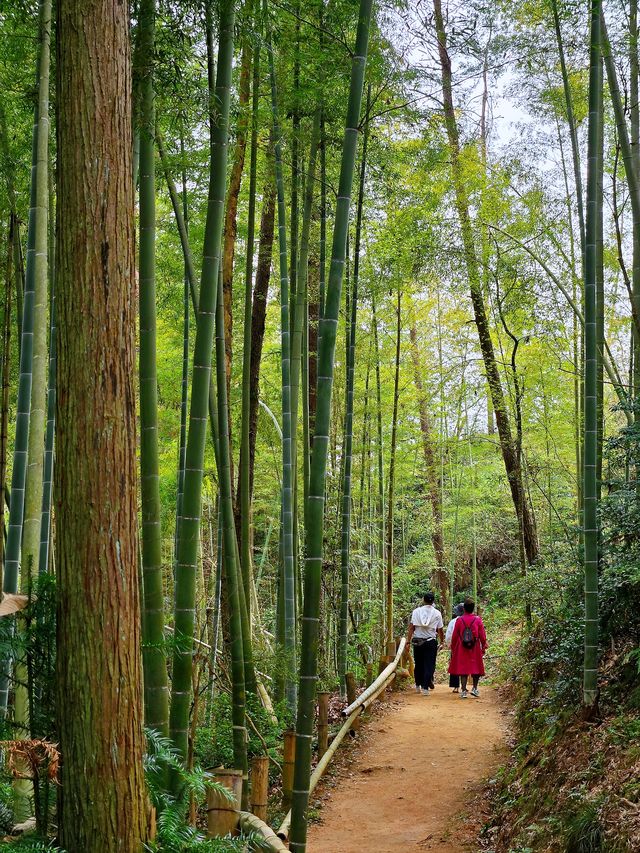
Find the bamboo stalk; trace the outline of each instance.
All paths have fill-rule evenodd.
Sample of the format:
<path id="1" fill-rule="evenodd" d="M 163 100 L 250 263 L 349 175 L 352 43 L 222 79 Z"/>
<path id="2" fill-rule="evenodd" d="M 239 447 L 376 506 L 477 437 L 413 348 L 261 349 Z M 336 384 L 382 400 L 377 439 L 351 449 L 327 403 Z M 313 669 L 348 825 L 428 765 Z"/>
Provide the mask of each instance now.
<path id="1" fill-rule="evenodd" d="M 176 570 L 175 613 L 175 634 L 184 640 L 185 646 L 177 645 L 174 651 L 170 727 L 172 740 L 182 756 L 186 759 L 188 743 L 188 725 L 191 702 L 192 676 L 192 640 L 195 622 L 195 587 L 200 520 L 207 410 L 210 402 L 211 359 L 213 347 L 214 319 L 217 298 L 227 159 L 229 109 L 233 52 L 234 4 L 229 0 L 221 3 L 219 50 L 215 96 L 219 107 L 211 132 L 211 164 L 208 213 L 205 228 L 205 246 L 199 298 L 199 309 L 195 343 L 193 381 L 187 442 L 183 506 L 179 521 Z"/>
<path id="2" fill-rule="evenodd" d="M 251 763 L 251 812 L 262 821 L 266 821 L 268 800 L 269 766 L 270 761 L 268 756 L 254 756 Z"/>
<path id="3" fill-rule="evenodd" d="M 218 838 L 234 834 L 238 826 L 240 811 L 240 802 L 243 783 L 243 774 L 241 770 L 218 768 L 211 774 L 215 781 L 229 790 L 230 796 L 225 794 L 214 788 L 207 788 L 207 837 L 212 838 Z"/>
<path id="4" fill-rule="evenodd" d="M 239 828 L 246 833 L 251 833 L 260 836 L 260 849 L 268 851 L 268 853 L 286 853 L 287 848 L 276 834 L 265 822 L 255 815 L 247 812 L 241 811 L 239 821 Z"/>
<path id="5" fill-rule="evenodd" d="M 328 748 L 328 710 L 330 693 L 326 691 L 322 691 L 318 693 L 318 757 L 321 758 Z"/>
<path id="6" fill-rule="evenodd" d="M 282 784 L 282 800 L 285 808 L 290 808 L 292 799 L 296 744 L 295 731 L 285 731 L 283 737 L 284 742 L 283 747 Z"/>

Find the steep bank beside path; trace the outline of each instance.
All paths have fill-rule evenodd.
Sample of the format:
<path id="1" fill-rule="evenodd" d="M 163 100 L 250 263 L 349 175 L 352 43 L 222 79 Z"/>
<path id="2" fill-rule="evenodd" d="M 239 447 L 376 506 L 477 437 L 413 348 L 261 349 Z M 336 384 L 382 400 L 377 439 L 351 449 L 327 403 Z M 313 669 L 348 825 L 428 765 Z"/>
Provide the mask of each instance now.
<path id="1" fill-rule="evenodd" d="M 367 730 L 362 749 L 353 750 L 353 762 L 342 771 L 341 778 L 321 811 L 321 822 L 310 827 L 308 849 L 312 853 L 402 853 L 409 851 L 433 851 L 439 853 L 459 853 L 476 848 L 463 846 L 456 836 L 457 818 L 472 802 L 481 781 L 492 773 L 504 757 L 506 728 L 500 712 L 497 694 L 492 688 L 481 685 L 481 698 L 462 700 L 444 685 L 440 685 L 428 698 L 407 690 L 397 696 L 398 702 L 382 718 L 374 716 L 365 726 Z"/>

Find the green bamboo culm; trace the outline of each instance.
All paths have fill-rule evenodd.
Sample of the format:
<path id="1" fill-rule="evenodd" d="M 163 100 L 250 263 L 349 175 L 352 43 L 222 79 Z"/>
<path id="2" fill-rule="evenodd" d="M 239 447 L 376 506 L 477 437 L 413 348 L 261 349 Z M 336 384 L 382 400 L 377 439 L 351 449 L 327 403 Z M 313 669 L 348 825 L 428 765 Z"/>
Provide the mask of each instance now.
<path id="1" fill-rule="evenodd" d="M 295 570 L 293 550 L 293 468 L 291 408 L 290 312 L 290 304 L 285 202 L 280 127 L 274 57 L 270 32 L 267 26 L 266 40 L 269 62 L 273 123 L 275 176 L 277 192 L 279 262 L 281 314 L 281 371 L 282 393 L 282 512 L 282 591 L 284 639 L 284 647 L 281 651 L 285 675 L 284 685 L 286 702 L 291 713 L 295 714 L 297 698 L 295 678 L 296 664 L 296 629 Z"/>
<path id="2" fill-rule="evenodd" d="M 214 327 L 219 273 L 227 164 L 229 111 L 233 55 L 234 13 L 234 0 L 222 0 L 220 7 L 220 21 L 217 72 L 214 97 L 218 107 L 211 129 L 211 152 L 210 177 L 201 280 L 194 349 L 192 389 L 190 405 L 182 511 L 178 523 L 178 535 L 175 586 L 175 629 L 176 643 L 174 651 L 170 717 L 170 737 L 184 760 L 187 756 L 192 679 L 197 562 L 202 505 L 201 501 Z"/>
<path id="3" fill-rule="evenodd" d="M 601 0 L 591 0 L 588 142 L 585 269 L 584 275 L 585 329 L 583 466 L 584 470 L 583 499 L 584 538 L 585 618 L 585 632 L 583 682 L 583 702 L 586 709 L 592 711 L 597 707 L 598 687 L 598 645 L 599 635 L 598 612 L 598 528 L 597 505 L 597 360 L 597 278 L 599 229 L 598 224 L 601 201 L 601 184 L 598 173 L 600 159 L 598 153 L 602 117 L 600 93 L 602 86 L 601 39 Z"/>
<path id="4" fill-rule="evenodd" d="M 370 84 L 367 93 L 357 208 L 352 291 L 350 308 L 351 312 L 349 327 L 349 344 L 346 368 L 347 375 L 345 420 L 344 425 L 344 459 L 342 485 L 341 530 L 341 587 L 340 610 L 340 629 L 338 649 L 338 671 L 342 696 L 346 696 L 346 673 L 348 669 L 348 637 L 351 525 L 352 488 L 353 422 L 355 375 L 355 362 L 358 292 L 362 224 L 369 123 L 370 91 Z"/>
<path id="5" fill-rule="evenodd" d="M 245 725 L 245 672 L 240 595 L 242 583 L 240 567 L 237 557 L 237 544 L 231 486 L 231 461 L 228 428 L 228 403 L 227 396 L 223 289 L 222 276 L 220 271 L 216 313 L 216 368 L 218 403 L 219 437 L 218 475 L 220 491 L 220 509 L 222 529 L 222 561 L 227 590 L 231 641 L 232 722 L 234 767 L 243 772 L 243 794 L 248 794 L 247 735 Z"/>
<path id="6" fill-rule="evenodd" d="M 325 483 L 328 449 L 335 350 L 344 268 L 352 186 L 357 149 L 358 133 L 373 0 L 361 0 L 352 69 L 334 226 L 331 262 L 319 345 L 318 366 L 317 406 L 310 474 L 309 496 L 305 509 L 306 553 L 302 625 L 299 699 L 296 733 L 296 758 L 294 776 L 290 849 L 298 852 L 306 850 L 307 815 L 318 658 L 319 608 L 323 550 Z"/>
<path id="7" fill-rule="evenodd" d="M 45 331 L 44 352 L 40 353 L 45 374 L 42 385 L 43 395 L 46 379 L 47 228 L 48 210 L 49 69 L 50 56 L 51 0 L 42 0 L 39 9 L 40 47 L 38 57 L 36 79 L 38 94 L 34 118 L 26 270 L 22 311 L 18 389 L 15 422 L 15 433 L 11 487 L 11 497 L 3 579 L 3 591 L 14 595 L 18 590 L 18 586 L 26 507 L 27 472 L 29 459 L 34 360 L 36 302 L 42 302 L 42 287 L 44 283 L 44 325 Z M 41 464 L 36 526 L 32 524 L 36 542 L 24 541 L 24 548 L 31 547 L 32 565 L 36 565 L 39 557 L 40 519 L 42 492 L 42 468 Z M 9 673 L 11 662 L 5 658 L 0 665 L 0 716 L 6 712 L 8 701 Z M 41 439 L 39 448 L 41 456 L 44 446 L 44 405 L 43 401 Z"/>
<path id="8" fill-rule="evenodd" d="M 190 329 L 190 278 L 188 270 L 189 256 L 188 248 L 183 247 L 184 272 L 183 287 L 183 343 L 181 389 L 180 422 L 180 432 L 178 458 L 177 499 L 176 523 L 174 537 L 174 549 L 177 542 L 177 519 L 181 513 L 182 498 L 184 487 L 184 480 L 188 410 L 189 347 Z M 180 144 L 182 181 L 181 195 L 182 199 L 182 213 L 185 232 L 185 237 L 188 238 L 188 209 L 187 186 L 184 140 L 181 134 Z"/>
<path id="9" fill-rule="evenodd" d="M 239 499 L 241 523 L 240 540 L 240 551 L 244 592 L 246 601 L 250 602 L 252 565 L 251 544 L 251 505 L 250 460 L 251 359 L 252 325 L 253 262 L 255 235 L 257 168 L 258 142 L 258 119 L 260 72 L 260 59 L 259 46 L 257 42 L 253 45 L 252 118 L 250 146 L 249 202 L 247 226 L 247 238 L 245 274 L 242 387 L 241 460 L 239 478 Z"/>
<path id="10" fill-rule="evenodd" d="M 156 225 L 155 198 L 155 114 L 153 73 L 155 32 L 155 0 L 141 0 L 139 8 L 139 69 L 140 73 L 139 182 L 139 319 L 140 329 L 139 362 L 141 501 L 142 534 L 143 628 L 142 653 L 143 659 L 145 724 L 167 737 L 169 728 L 168 681 L 164 640 L 164 607 L 159 469 L 156 315 L 155 250 Z"/>
<path id="11" fill-rule="evenodd" d="M 52 17 L 51 0 L 45 0 L 40 7 L 40 47 L 38 93 L 38 139 L 37 144 L 35 236 L 31 260 L 27 255 L 27 265 L 31 262 L 34 275 L 33 337 L 31 403 L 29 423 L 28 463 L 24 503 L 24 525 L 22 541 L 21 578 L 20 584 L 23 594 L 28 592 L 31 579 L 24 566 L 37 573 L 39 560 L 43 490 L 44 457 L 47 399 L 49 308 L 48 250 L 49 246 L 49 90 L 50 48 Z"/>
<path id="12" fill-rule="evenodd" d="M 39 574 L 47 573 L 50 569 L 51 519 L 51 507 L 52 501 L 55 435 L 56 385 L 57 348 L 56 343 L 57 336 L 56 321 L 55 290 L 55 278 L 51 277 L 50 319 L 49 334 L 49 360 L 47 398 L 47 419 L 46 428 L 42 504 L 39 559 Z"/>

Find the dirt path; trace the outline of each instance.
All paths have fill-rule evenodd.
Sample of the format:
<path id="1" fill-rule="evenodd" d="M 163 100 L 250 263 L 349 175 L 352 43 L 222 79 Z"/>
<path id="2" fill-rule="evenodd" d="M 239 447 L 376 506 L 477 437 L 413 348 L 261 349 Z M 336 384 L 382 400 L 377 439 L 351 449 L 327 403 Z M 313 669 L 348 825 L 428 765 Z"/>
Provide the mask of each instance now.
<path id="1" fill-rule="evenodd" d="M 410 851 L 436 851 L 440 853 L 459 853 L 465 849 L 456 835 L 456 819 L 471 802 L 480 781 L 490 775 L 500 762 L 505 736 L 505 726 L 500 714 L 496 692 L 489 687 L 481 685 L 481 698 L 462 700 L 444 685 L 440 685 L 428 698 L 408 691 L 398 694 L 398 703 L 381 718 L 375 715 L 365 725 L 368 732 L 362 749 L 354 752 L 355 760 L 346 770 L 321 811 L 321 822 L 309 828 L 308 850 L 312 853 L 403 853 Z"/>

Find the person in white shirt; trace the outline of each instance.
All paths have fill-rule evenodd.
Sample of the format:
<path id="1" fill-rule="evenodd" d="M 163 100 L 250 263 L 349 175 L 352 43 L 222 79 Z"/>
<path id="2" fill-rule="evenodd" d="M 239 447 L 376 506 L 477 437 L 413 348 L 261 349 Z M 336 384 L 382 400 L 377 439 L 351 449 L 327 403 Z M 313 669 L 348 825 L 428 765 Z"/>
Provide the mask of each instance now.
<path id="1" fill-rule="evenodd" d="M 464 605 L 461 603 L 454 608 L 452 618 L 449 623 L 445 635 L 445 644 L 447 648 L 451 649 L 451 644 L 453 633 L 457 618 L 464 614 Z M 452 690 L 453 693 L 459 693 L 460 677 L 456 675 L 449 675 L 449 686 Z"/>
<path id="2" fill-rule="evenodd" d="M 438 647 L 438 639 L 444 644 L 444 636 L 442 614 L 434 607 L 435 596 L 431 591 L 423 596 L 423 605 L 413 610 L 409 626 L 407 641 L 413 648 L 415 667 L 415 678 L 416 692 L 428 696 L 431 689 L 435 687 L 433 679 L 435 670 Z"/>

